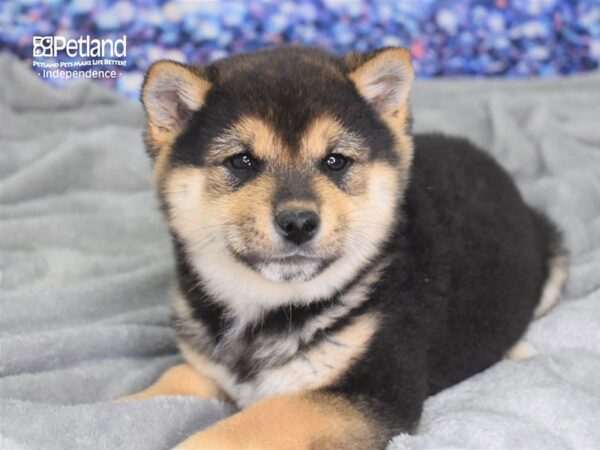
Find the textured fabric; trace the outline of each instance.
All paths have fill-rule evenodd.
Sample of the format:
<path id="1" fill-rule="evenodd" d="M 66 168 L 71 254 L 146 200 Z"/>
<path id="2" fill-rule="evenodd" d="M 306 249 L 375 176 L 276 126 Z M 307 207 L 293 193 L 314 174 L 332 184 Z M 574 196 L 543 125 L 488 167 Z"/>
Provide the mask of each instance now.
<path id="1" fill-rule="evenodd" d="M 2 286 L 0 310 L 0 447 L 8 449 L 164 449 L 234 411 L 232 407 L 213 401 L 168 397 L 121 404 L 109 402 L 122 395 L 142 389 L 179 360 L 170 323 L 169 283 L 172 267 L 169 239 L 149 183 L 150 165 L 141 141 L 142 113 L 140 106 L 96 85 L 84 83 L 60 92 L 43 85 L 26 67 L 4 55 L 0 60 L 0 235 Z M 426 401 L 420 436 L 397 436 L 391 448 L 600 448 L 600 183 L 600 73 L 565 80 L 533 82 L 443 81 L 417 83 L 413 98 L 416 131 L 437 130 L 467 136 L 488 149 L 514 175 L 527 199 L 553 217 L 564 229 L 572 256 L 571 275 L 565 295 L 556 309 L 533 324 L 526 337 L 540 352 L 528 360 L 506 361 Z"/>
<path id="2" fill-rule="evenodd" d="M 28 0 L 0 2 L 0 16 L 6 26 L 0 27 L 0 46 L 26 60 L 34 59 L 38 63 L 88 61 L 92 59 L 60 50 L 56 56 L 40 57 L 33 42 L 33 36 L 63 36 L 76 39 L 81 36 L 102 39 L 127 37 L 127 65 L 103 66 L 115 69 L 120 75 L 102 80 L 125 95 L 137 98 L 143 74 L 154 60 L 162 58 L 203 64 L 225 56 L 286 44 L 298 44 L 315 46 L 341 54 L 350 51 L 368 51 L 388 46 L 402 46 L 410 49 L 418 77 L 462 76 L 541 77 L 570 74 L 598 69 L 600 62 L 600 1 L 593 0 L 338 0 L 186 1 L 167 0 L 109 1 Z M 103 65 L 63 67 L 65 71 L 102 69 Z M 46 81 L 57 84 L 68 83 L 66 77 L 46 76 Z M 42 67 L 31 67 L 44 76 Z"/>

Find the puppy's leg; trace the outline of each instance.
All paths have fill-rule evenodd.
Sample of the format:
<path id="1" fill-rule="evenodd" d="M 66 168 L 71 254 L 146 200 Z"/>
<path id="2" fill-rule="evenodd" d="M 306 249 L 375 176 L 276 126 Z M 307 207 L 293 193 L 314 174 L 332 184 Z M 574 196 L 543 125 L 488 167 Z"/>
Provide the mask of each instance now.
<path id="1" fill-rule="evenodd" d="M 184 363 L 170 368 L 153 384 L 146 389 L 140 392 L 120 398 L 119 401 L 138 400 L 161 396 L 191 396 L 209 399 L 214 398 L 226 399 L 225 395 L 218 385 L 211 379 L 204 376 L 194 369 L 189 365 Z"/>
<path id="2" fill-rule="evenodd" d="M 505 356 L 506 359 L 518 360 L 528 358 L 533 356 L 537 354 L 537 352 L 533 346 L 524 340 L 520 340 L 510 348 L 507 352 Z"/>
<path id="3" fill-rule="evenodd" d="M 234 415 L 201 432 L 193 435 L 178 445 L 176 449 L 264 449 L 282 450 L 293 449 L 373 449 L 386 447 L 387 435 L 373 415 L 341 395 L 321 392 L 308 391 L 304 393 L 280 395 L 264 399 Z"/>

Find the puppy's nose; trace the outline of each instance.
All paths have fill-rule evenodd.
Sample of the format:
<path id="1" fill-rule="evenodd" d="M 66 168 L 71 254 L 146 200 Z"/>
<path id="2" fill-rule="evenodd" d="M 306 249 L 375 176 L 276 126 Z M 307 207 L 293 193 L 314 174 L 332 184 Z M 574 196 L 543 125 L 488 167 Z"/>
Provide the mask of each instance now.
<path id="1" fill-rule="evenodd" d="M 316 235 L 320 222 L 318 215 L 312 211 L 282 211 L 275 216 L 275 223 L 278 233 L 286 239 L 298 245 L 300 245 L 308 241 Z"/>

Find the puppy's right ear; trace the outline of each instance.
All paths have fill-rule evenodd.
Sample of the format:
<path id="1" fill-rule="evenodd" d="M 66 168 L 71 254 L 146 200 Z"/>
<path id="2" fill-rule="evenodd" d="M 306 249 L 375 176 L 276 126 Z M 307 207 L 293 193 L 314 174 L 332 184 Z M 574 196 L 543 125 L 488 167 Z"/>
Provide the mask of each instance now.
<path id="1" fill-rule="evenodd" d="M 206 96 L 212 85 L 202 75 L 200 69 L 190 67 L 171 61 L 158 61 L 151 66 L 147 73 L 142 90 L 141 99 L 145 109 L 147 117 L 146 139 L 149 146 L 149 152 L 154 159 L 164 148 L 172 145 L 175 139 L 183 129 L 193 113 L 198 110 L 204 105 Z"/>

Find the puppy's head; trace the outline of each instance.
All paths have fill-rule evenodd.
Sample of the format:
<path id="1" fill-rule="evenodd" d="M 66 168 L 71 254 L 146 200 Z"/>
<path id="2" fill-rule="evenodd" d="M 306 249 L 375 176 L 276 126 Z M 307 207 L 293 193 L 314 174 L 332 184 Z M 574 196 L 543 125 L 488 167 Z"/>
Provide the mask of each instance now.
<path id="1" fill-rule="evenodd" d="M 367 54 L 350 54 L 340 58 L 312 49 L 288 48 L 232 57 L 205 67 L 190 67 L 167 61 L 156 62 L 148 72 L 141 97 L 147 113 L 146 143 L 154 162 L 154 177 L 173 232 L 183 243 L 189 258 L 195 259 L 206 277 L 236 283 L 250 274 L 272 284 L 303 283 L 319 280 L 335 288 L 373 258 L 390 232 L 405 185 L 412 156 L 407 98 L 413 77 L 409 55 L 405 49 L 390 48 Z"/>

